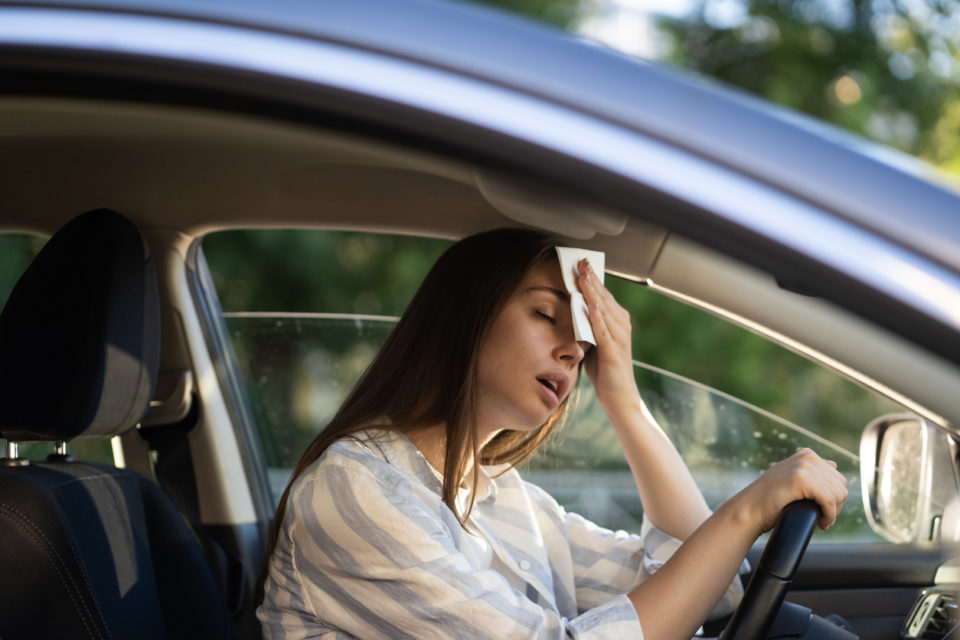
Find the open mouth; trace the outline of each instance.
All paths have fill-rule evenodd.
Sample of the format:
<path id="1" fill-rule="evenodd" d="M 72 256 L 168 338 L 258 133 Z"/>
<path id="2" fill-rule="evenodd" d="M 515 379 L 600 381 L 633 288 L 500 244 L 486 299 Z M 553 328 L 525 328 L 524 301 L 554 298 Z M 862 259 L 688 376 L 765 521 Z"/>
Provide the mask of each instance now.
<path id="1" fill-rule="evenodd" d="M 551 390 L 556 394 L 558 387 L 558 383 L 555 381 L 549 380 L 542 378 L 537 378 L 538 382 Z"/>
<path id="2" fill-rule="evenodd" d="M 559 402 L 561 390 L 560 389 L 561 386 L 560 381 L 546 378 L 537 378 L 537 381 Z"/>

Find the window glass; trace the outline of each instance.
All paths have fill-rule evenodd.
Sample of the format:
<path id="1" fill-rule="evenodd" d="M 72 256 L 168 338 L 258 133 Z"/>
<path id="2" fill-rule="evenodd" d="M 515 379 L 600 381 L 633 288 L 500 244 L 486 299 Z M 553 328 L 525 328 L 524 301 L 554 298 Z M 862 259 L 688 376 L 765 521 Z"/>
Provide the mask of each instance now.
<path id="1" fill-rule="evenodd" d="M 29 234 L 0 234 L 0 309 L 4 306 L 17 281 L 46 242 L 46 238 L 41 236 Z"/>
<path id="2" fill-rule="evenodd" d="M 31 234 L 0 234 L 0 309 L 4 306 L 18 280 L 47 241 L 47 237 Z M 98 439 L 79 439 L 68 444 L 68 452 L 84 460 L 109 463 L 114 462 L 110 441 Z M 52 443 L 22 443 L 18 451 L 20 457 L 36 460 L 42 459 L 53 450 Z M 0 455 L 5 455 L 6 442 L 0 440 L 4 448 Z"/>
<path id="3" fill-rule="evenodd" d="M 331 418 L 393 326 L 428 271 L 450 242 L 436 239 L 346 232 L 258 230 L 221 232 L 204 238 L 203 250 L 211 272 L 267 464 L 274 497 L 278 501 L 290 473 L 309 442 Z"/>
<path id="4" fill-rule="evenodd" d="M 267 461 L 274 497 L 278 499 L 300 454 L 335 411 L 394 324 L 429 268 L 450 242 L 429 239 L 345 232 L 262 231 L 223 232 L 206 237 L 203 244 Z M 861 429 L 874 417 L 903 409 L 841 376 L 726 321 L 648 290 L 641 284 L 611 277 L 608 286 L 633 316 L 637 382 L 645 400 L 686 461 L 711 507 L 716 507 L 774 463 L 804 445 L 837 462 L 849 481 L 850 497 L 839 523 L 815 540 L 876 540 L 864 516 L 860 496 L 857 452 Z M 595 400 L 590 385 L 583 378 L 576 410 L 558 433 L 520 472 L 552 493 L 564 505 L 607 527 L 637 530 L 642 512 L 636 489 L 613 432 Z"/>
<path id="5" fill-rule="evenodd" d="M 835 461 L 848 480 L 849 497 L 839 520 L 828 532 L 819 531 L 814 541 L 880 541 L 864 515 L 860 487 L 858 450 L 861 431 L 876 416 L 905 411 L 901 406 L 751 332 L 626 280 L 608 277 L 607 286 L 632 316 L 636 379 L 643 398 L 679 450 L 712 509 L 717 507 L 774 463 L 792 454 L 798 447 L 809 447 L 824 457 Z M 614 434 L 596 402 L 589 384 L 581 384 L 578 409 L 556 437 L 530 462 L 527 477 L 547 489 L 566 507 L 613 528 L 637 529 L 642 511 L 633 481 Z"/>

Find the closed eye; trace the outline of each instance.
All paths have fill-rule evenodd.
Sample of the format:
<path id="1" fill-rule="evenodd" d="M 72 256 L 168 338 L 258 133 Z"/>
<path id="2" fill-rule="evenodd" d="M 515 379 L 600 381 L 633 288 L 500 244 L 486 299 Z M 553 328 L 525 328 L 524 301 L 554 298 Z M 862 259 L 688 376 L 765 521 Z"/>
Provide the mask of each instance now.
<path id="1" fill-rule="evenodd" d="M 546 320 L 555 326 L 557 323 L 556 319 L 548 314 L 540 311 L 535 311 L 536 315 Z"/>

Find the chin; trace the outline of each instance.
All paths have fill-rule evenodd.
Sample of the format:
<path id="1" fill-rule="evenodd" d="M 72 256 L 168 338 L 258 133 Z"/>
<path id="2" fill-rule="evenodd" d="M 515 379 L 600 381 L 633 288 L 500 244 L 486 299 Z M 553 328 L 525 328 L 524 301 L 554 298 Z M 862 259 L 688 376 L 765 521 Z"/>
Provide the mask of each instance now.
<path id="1" fill-rule="evenodd" d="M 514 430 L 523 431 L 532 431 L 540 428 L 544 426 L 553 419 L 554 416 L 557 415 L 560 410 L 559 408 L 554 410 L 542 413 L 535 417 L 533 417 L 531 421 L 527 422 L 528 426 L 516 429 Z M 538 420 L 540 422 L 534 422 Z"/>

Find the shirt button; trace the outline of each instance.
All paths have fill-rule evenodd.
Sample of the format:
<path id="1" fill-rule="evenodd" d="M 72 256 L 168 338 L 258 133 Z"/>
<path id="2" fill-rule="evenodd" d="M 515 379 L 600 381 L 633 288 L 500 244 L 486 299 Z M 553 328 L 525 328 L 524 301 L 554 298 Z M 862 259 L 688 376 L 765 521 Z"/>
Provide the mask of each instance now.
<path id="1" fill-rule="evenodd" d="M 527 560 L 522 560 L 519 562 L 519 566 L 522 570 L 526 571 L 530 569 L 530 562 Z"/>

